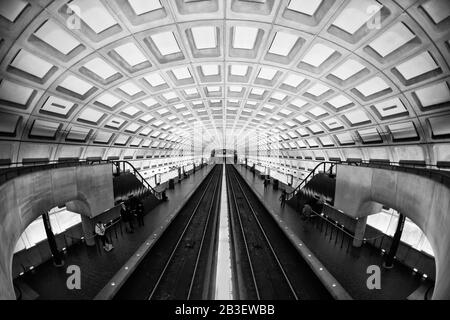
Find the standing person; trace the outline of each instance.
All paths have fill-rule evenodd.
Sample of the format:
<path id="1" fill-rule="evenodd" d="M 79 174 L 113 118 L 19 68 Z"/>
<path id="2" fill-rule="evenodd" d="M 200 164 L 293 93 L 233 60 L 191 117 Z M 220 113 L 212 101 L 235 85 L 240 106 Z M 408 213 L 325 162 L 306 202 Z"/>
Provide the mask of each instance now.
<path id="1" fill-rule="evenodd" d="M 324 208 L 325 203 L 325 199 L 324 195 L 321 194 L 318 200 L 317 201 L 316 206 L 317 204 L 317 211 L 318 213 L 322 213 Z"/>
<path id="2" fill-rule="evenodd" d="M 144 226 L 144 207 L 142 202 L 140 201 L 139 201 L 137 206 L 136 213 L 137 218 L 139 227 L 140 226 Z"/>
<path id="3" fill-rule="evenodd" d="M 134 233 L 134 227 L 133 223 L 134 211 L 133 199 L 131 198 L 129 198 L 126 204 L 127 212 L 127 216 L 128 226 L 131 231 L 130 232 L 130 233 Z"/>
<path id="4" fill-rule="evenodd" d="M 127 207 L 124 202 L 122 202 L 120 211 L 121 217 L 122 219 L 125 224 L 125 231 L 128 233 L 133 233 L 133 230 L 130 228 L 129 219 L 130 218 L 129 215 L 127 208 Z"/>
<path id="5" fill-rule="evenodd" d="M 265 178 L 264 181 L 264 189 L 266 192 L 268 185 L 268 181 L 269 183 L 268 179 Z"/>
<path id="6" fill-rule="evenodd" d="M 104 250 L 106 251 L 110 251 L 113 247 L 112 244 L 108 243 L 108 240 L 105 233 L 106 233 L 106 228 L 102 221 L 98 221 L 95 226 L 95 231 L 96 235 L 98 235 L 102 242 Z"/>
<path id="7" fill-rule="evenodd" d="M 120 214 L 122 221 L 126 222 L 126 207 L 123 201 L 120 205 Z"/>
<path id="8" fill-rule="evenodd" d="M 286 194 L 286 190 L 283 189 L 281 194 L 280 197 L 281 207 L 283 208 L 285 207 L 287 192 Z"/>
<path id="9" fill-rule="evenodd" d="M 303 208 L 302 213 L 302 220 L 308 219 L 308 221 L 311 216 L 312 210 L 312 209 L 310 205 L 308 204 L 310 203 L 306 203 Z"/>

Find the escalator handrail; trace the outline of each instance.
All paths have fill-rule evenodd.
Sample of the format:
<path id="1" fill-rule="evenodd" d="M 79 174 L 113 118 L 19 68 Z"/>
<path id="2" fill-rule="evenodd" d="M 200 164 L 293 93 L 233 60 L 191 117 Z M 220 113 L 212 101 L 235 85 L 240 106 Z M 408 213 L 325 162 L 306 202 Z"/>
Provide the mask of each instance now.
<path id="1" fill-rule="evenodd" d="M 156 198 L 160 200 L 162 199 L 162 195 L 165 190 L 166 189 L 164 189 L 160 191 L 155 190 L 149 183 L 140 173 L 129 161 L 123 160 L 116 160 L 111 162 L 120 170 L 120 163 L 122 163 L 127 165 L 134 171 L 132 172 L 141 182 Z"/>
<path id="2" fill-rule="evenodd" d="M 306 183 L 312 180 L 308 178 L 312 177 L 311 178 L 315 176 L 316 175 L 319 168 L 319 167 L 324 166 L 324 171 L 322 172 L 327 172 L 325 169 L 326 164 L 330 164 L 331 165 L 329 171 L 331 173 L 333 168 L 337 163 L 338 162 L 323 161 L 318 164 L 297 186 L 294 190 L 287 194 L 286 199 L 286 200 L 290 200 L 291 199 L 297 194 L 300 189 L 306 185 Z"/>
<path id="3" fill-rule="evenodd" d="M 69 167 L 84 166 L 88 166 L 100 164 L 114 164 L 125 163 L 132 169 L 133 173 L 144 186 L 152 192 L 158 199 L 162 199 L 162 193 L 166 190 L 156 191 L 130 162 L 125 160 L 102 160 L 97 160 L 66 161 L 59 161 L 37 162 L 33 165 L 30 163 L 19 162 L 9 163 L 8 167 L 0 168 L 0 185 L 16 177 L 33 172 Z"/>
<path id="4" fill-rule="evenodd" d="M 301 188 L 305 186 L 310 179 L 317 174 L 317 169 L 327 164 L 331 165 L 329 172 L 330 174 L 335 165 L 362 166 L 371 168 L 375 168 L 393 170 L 412 173 L 423 176 L 426 176 L 433 179 L 437 179 L 438 181 L 450 186 L 450 172 L 438 169 L 430 169 L 430 168 L 412 165 L 407 165 L 395 162 L 384 163 L 382 162 L 373 162 L 361 160 L 362 161 L 323 161 L 316 165 L 316 166 L 298 185 L 293 191 L 287 194 L 287 201 L 296 195 Z M 325 170 L 322 172 L 326 172 Z"/>

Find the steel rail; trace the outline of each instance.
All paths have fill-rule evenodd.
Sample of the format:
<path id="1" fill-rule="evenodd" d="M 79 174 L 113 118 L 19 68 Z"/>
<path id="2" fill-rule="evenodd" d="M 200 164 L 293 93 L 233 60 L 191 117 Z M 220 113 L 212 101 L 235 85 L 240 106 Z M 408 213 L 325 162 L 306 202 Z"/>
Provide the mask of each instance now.
<path id="1" fill-rule="evenodd" d="M 203 192 L 190 217 L 171 253 L 162 271 L 159 276 L 157 281 L 149 295 L 147 296 L 147 300 L 151 300 L 153 296 L 158 288 L 169 266 L 172 261 L 173 257 L 179 246 L 184 237 L 184 236 L 199 208 L 202 201 L 208 190 L 208 188 L 212 181 L 214 177 L 214 172 L 210 172 L 212 173 L 210 178 L 209 179 L 205 189 Z M 217 171 L 217 168 L 212 169 Z"/>
<path id="2" fill-rule="evenodd" d="M 278 266 L 282 273 L 284 278 L 286 281 L 292 293 L 296 300 L 300 300 L 296 293 L 289 278 L 286 273 L 276 253 L 271 244 L 269 239 L 266 234 L 263 227 L 260 222 L 253 207 L 244 190 L 237 176 L 235 171 L 230 170 L 234 172 L 232 173 L 236 179 L 237 184 L 243 195 L 250 209 L 252 214 L 256 221 L 261 232 L 269 247 L 272 254 L 276 261 Z M 241 213 L 239 209 L 237 209 L 239 220 L 241 223 L 240 215 Z M 244 232 L 242 227 L 242 223 L 241 226 L 242 232 Z"/>
<path id="3" fill-rule="evenodd" d="M 194 283 L 201 254 L 203 250 L 204 241 L 205 239 L 208 228 L 209 221 L 213 211 L 213 209 L 220 197 L 218 193 L 218 189 L 219 183 L 221 186 L 221 179 L 223 178 L 219 178 L 214 188 L 213 197 L 210 207 L 208 211 L 208 215 L 203 229 L 202 238 L 200 243 L 200 247 L 198 251 L 193 273 L 190 284 L 188 293 L 187 300 L 190 300 L 190 298 Z M 217 206 L 215 210 L 217 214 L 218 209 Z"/>
<path id="4" fill-rule="evenodd" d="M 247 258 L 249 263 L 250 268 L 252 277 L 252 279 L 255 289 L 257 297 L 257 300 L 261 300 L 258 286 L 254 272 L 253 263 L 250 255 L 246 236 L 244 230 L 241 218 L 239 212 L 237 215 L 243 240 Z M 235 191 L 232 183 L 230 174 L 227 174 L 227 179 L 229 183 L 230 189 L 231 192 L 229 193 L 232 198 L 234 204 L 235 210 L 237 213 L 239 211 L 237 203 Z"/>

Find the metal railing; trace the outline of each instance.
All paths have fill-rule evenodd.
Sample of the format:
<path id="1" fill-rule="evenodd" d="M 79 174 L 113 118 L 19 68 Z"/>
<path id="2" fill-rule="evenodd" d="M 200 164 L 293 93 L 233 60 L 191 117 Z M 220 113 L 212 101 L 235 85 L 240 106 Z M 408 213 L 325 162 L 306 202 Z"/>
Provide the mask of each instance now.
<path id="1" fill-rule="evenodd" d="M 35 172 L 54 169 L 79 166 L 89 166 L 101 164 L 113 164 L 118 170 L 119 173 L 122 166 L 124 172 L 128 171 L 134 174 L 147 190 L 148 190 L 159 199 L 161 200 L 163 191 L 156 191 L 129 161 L 121 160 L 85 160 L 77 161 L 73 161 L 50 161 L 43 163 L 39 161 L 33 162 L 18 162 L 10 163 L 2 168 L 0 168 L 0 185 L 10 180 L 23 175 Z"/>
<path id="2" fill-rule="evenodd" d="M 392 237 L 380 231 L 380 235 L 369 237 L 357 237 L 345 225 L 334 218 L 326 214 L 324 211 L 320 213 L 313 210 L 311 210 L 312 225 L 327 239 L 329 243 L 334 243 L 334 245 L 339 247 L 347 252 L 352 248 L 355 241 L 362 244 L 368 244 L 374 249 L 382 255 L 387 254 L 387 250 L 383 249 L 383 243 L 389 243 L 389 241 Z M 416 270 L 413 264 L 408 264 L 407 260 L 411 250 L 416 252 L 419 256 L 418 260 L 415 261 L 415 265 L 422 265 L 423 259 L 426 259 L 427 254 L 422 251 L 419 251 L 407 243 L 401 242 L 402 245 L 408 248 L 406 255 L 402 257 L 396 257 L 395 260 L 410 269 L 414 272 L 422 274 L 426 277 L 430 276 L 426 270 L 428 269 Z"/>
<path id="3" fill-rule="evenodd" d="M 325 161 L 320 163 L 302 180 L 300 182 L 294 189 L 291 193 L 287 193 L 286 200 L 290 200 L 291 199 L 304 187 L 305 187 L 308 182 L 316 175 L 320 173 L 326 173 L 331 174 L 333 173 L 333 169 L 337 163 L 335 162 L 329 162 Z M 329 168 L 327 170 L 327 166 L 328 164 Z M 319 170 L 322 168 L 323 166 L 323 170 Z"/>
<path id="4" fill-rule="evenodd" d="M 427 177 L 444 184 L 450 187 L 450 171 L 440 169 L 435 165 L 409 164 L 394 162 L 378 162 L 361 160 L 359 161 L 324 161 L 319 163 L 297 186 L 293 191 L 287 194 L 287 200 L 292 199 L 313 177 L 319 173 L 325 173 L 332 174 L 334 169 L 337 165 L 360 166 L 405 172 L 419 175 Z M 327 165 L 331 166 L 327 171 L 326 167 Z M 323 170 L 319 171 L 322 166 Z"/>
<path id="5" fill-rule="evenodd" d="M 145 188 L 159 200 L 163 200 L 165 189 L 160 191 L 155 190 L 150 184 L 131 163 L 125 160 L 118 160 L 120 161 L 115 160 L 117 161 L 112 161 L 116 169 L 116 174 L 120 174 L 120 172 L 129 172 L 133 174 L 142 184 Z"/>

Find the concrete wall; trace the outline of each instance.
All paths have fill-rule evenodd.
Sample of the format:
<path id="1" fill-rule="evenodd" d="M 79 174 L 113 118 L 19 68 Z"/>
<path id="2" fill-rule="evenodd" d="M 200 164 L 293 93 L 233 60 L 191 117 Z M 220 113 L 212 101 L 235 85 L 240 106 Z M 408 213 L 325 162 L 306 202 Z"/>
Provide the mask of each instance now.
<path id="1" fill-rule="evenodd" d="M 425 176 L 391 170 L 352 166 L 338 165 L 335 201 L 335 207 L 354 217 L 362 217 L 378 212 L 378 207 L 382 204 L 395 209 L 404 214 L 423 230 L 429 241 L 435 254 L 436 268 L 436 281 L 433 299 L 450 299 L 450 188 Z"/>
<path id="2" fill-rule="evenodd" d="M 103 165 L 71 167 L 47 170 L 27 174 L 8 181 L 0 186 L 0 299 L 15 299 L 11 276 L 13 252 L 19 237 L 29 224 L 43 213 L 54 207 L 64 205 L 68 203 L 78 203 L 77 207 L 84 208 L 79 213 L 90 217 L 94 217 L 108 209 L 114 206 L 112 176 L 112 169 L 111 164 L 102 164 Z"/>

